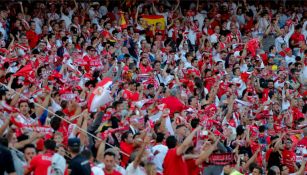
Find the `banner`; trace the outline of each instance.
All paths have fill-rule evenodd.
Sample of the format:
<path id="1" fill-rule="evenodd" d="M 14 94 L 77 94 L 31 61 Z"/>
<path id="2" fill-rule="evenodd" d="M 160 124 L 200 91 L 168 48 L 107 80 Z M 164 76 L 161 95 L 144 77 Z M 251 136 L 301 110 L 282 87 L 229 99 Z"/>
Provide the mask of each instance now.
<path id="1" fill-rule="evenodd" d="M 205 163 L 208 165 L 214 165 L 223 166 L 227 165 L 236 164 L 235 158 L 235 154 L 233 153 L 223 153 L 219 154 L 213 154 L 209 156 L 209 158 L 208 162 Z"/>

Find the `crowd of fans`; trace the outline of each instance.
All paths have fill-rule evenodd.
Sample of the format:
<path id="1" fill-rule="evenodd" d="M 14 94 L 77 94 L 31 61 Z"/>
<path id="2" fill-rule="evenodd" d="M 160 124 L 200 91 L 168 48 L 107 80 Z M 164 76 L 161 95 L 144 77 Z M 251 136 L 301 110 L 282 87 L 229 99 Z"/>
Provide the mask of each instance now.
<path id="1" fill-rule="evenodd" d="M 41 1 L 30 0 L 26 1 L 4 1 L 0 9 L 0 174 L 58 175 L 62 174 L 81 175 L 218 175 L 262 174 L 273 175 L 306 175 L 307 141 L 307 8 L 306 1 L 266 0 L 249 1 L 245 0 L 220 1 L 190 0 L 123 0 L 117 1 L 105 0 L 97 1 L 55 0 Z M 101 82 L 111 79 L 111 85 L 107 86 Z M 148 21 L 162 18 L 162 22 L 151 23 Z"/>

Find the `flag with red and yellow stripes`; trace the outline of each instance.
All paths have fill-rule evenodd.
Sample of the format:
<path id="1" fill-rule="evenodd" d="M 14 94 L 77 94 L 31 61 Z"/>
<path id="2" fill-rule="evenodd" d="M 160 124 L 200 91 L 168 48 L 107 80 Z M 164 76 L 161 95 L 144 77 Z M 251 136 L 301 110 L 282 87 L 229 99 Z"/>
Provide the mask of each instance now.
<path id="1" fill-rule="evenodd" d="M 142 15 L 143 20 L 145 20 L 146 21 L 148 25 L 152 25 L 152 24 L 156 26 L 156 24 L 160 22 L 161 24 L 162 25 L 160 30 L 165 30 L 166 26 L 165 28 L 165 20 L 163 16 L 161 15 Z"/>

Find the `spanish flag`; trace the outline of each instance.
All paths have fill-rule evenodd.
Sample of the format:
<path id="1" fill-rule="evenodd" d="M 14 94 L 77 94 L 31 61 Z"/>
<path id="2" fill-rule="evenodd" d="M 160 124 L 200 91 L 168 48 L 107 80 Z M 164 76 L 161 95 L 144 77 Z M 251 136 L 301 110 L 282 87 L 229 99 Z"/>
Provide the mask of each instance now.
<path id="1" fill-rule="evenodd" d="M 142 18 L 149 24 L 147 25 L 152 25 L 153 23 L 156 27 L 156 25 L 159 21 L 162 25 L 161 30 L 165 30 L 166 26 L 165 28 L 165 20 L 163 16 L 161 15 L 142 15 Z"/>
<path id="2" fill-rule="evenodd" d="M 124 14 L 125 13 L 121 11 L 119 12 L 120 16 L 120 25 L 121 29 L 123 29 L 127 28 L 127 24 Z"/>

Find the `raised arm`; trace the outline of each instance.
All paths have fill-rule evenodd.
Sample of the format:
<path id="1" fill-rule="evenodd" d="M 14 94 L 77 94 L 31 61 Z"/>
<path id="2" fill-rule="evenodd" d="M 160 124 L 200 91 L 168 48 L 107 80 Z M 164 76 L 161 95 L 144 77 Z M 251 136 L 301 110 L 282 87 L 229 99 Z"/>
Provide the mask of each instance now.
<path id="1" fill-rule="evenodd" d="M 177 0 L 177 3 L 176 7 L 171 11 L 173 12 L 177 10 L 179 6 L 180 2 L 180 0 Z"/>
<path id="2" fill-rule="evenodd" d="M 216 148 L 219 141 L 219 139 L 217 139 L 214 143 L 214 144 L 209 147 L 210 148 L 206 150 L 201 153 L 198 159 L 196 159 L 195 164 L 197 165 L 201 165 L 208 157 L 209 159 L 209 157 L 213 152 Z"/>
<path id="3" fill-rule="evenodd" d="M 260 148 L 257 150 L 256 151 L 253 155 L 246 163 L 243 167 L 244 170 L 248 170 L 249 167 L 251 163 L 255 162 L 256 159 L 260 151 L 261 151 Z"/>
<path id="4" fill-rule="evenodd" d="M 185 139 L 181 145 L 176 149 L 176 154 L 179 155 L 185 154 L 183 153 L 187 150 L 191 143 L 194 136 L 201 128 L 199 125 L 197 128 L 193 130 L 187 138 L 185 138 Z"/>
<path id="5" fill-rule="evenodd" d="M 141 162 L 143 155 L 145 151 L 145 149 L 147 145 L 149 142 L 148 138 L 145 136 L 147 135 L 146 132 L 142 138 L 143 141 L 144 139 L 144 141 L 139 151 L 138 152 L 136 157 L 134 161 L 133 162 L 133 167 L 136 169 L 139 165 Z"/>
<path id="6" fill-rule="evenodd" d="M 233 111 L 234 97 L 232 96 L 231 95 L 228 106 L 228 110 L 225 117 L 226 117 L 226 118 L 228 121 L 231 117 L 233 113 Z"/>
<path id="7" fill-rule="evenodd" d="M 296 172 L 293 174 L 298 175 L 304 175 L 304 171 L 306 166 L 306 161 L 304 158 L 301 163 L 300 169 Z"/>
<path id="8" fill-rule="evenodd" d="M 73 10 L 74 13 L 78 8 L 78 2 L 77 4 L 76 0 L 74 0 L 74 4 L 75 6 Z"/>
<path id="9" fill-rule="evenodd" d="M 105 142 L 107 141 L 103 140 L 102 140 L 99 146 L 97 153 L 97 160 L 101 162 L 103 161 L 103 159 L 105 151 L 105 144 L 106 146 Z"/>
<path id="10" fill-rule="evenodd" d="M 87 131 L 87 126 L 89 115 L 88 111 L 86 109 L 83 113 L 83 122 L 81 128 L 86 131 Z M 82 131 L 80 133 L 80 141 L 82 144 L 83 145 L 87 146 L 89 144 L 88 137 L 87 133 L 86 133 Z"/>
<path id="11" fill-rule="evenodd" d="M 284 38 L 287 44 L 288 43 L 289 43 L 290 38 L 294 32 L 294 24 L 292 24 L 290 28 L 288 33 L 286 34 Z M 286 46 L 289 47 L 289 46 L 290 45 Z"/>
<path id="12" fill-rule="evenodd" d="M 158 12 L 156 8 L 155 9 L 154 1 L 152 1 L 153 11 L 156 15 Z"/>
<path id="13" fill-rule="evenodd" d="M 264 92 L 262 91 L 265 89 L 261 88 L 260 84 L 260 80 L 261 79 L 257 78 L 256 85 L 256 89 L 261 92 Z"/>
<path id="14" fill-rule="evenodd" d="M 42 104 L 42 107 L 38 106 L 36 106 L 35 112 L 37 116 L 41 116 L 44 112 L 45 110 L 48 106 L 50 101 L 51 96 L 51 92 L 53 88 L 53 86 L 50 91 L 48 93 Z"/>
<path id="15" fill-rule="evenodd" d="M 140 8 L 144 5 L 140 4 L 137 8 L 137 11 L 135 17 L 135 23 L 138 25 L 140 25 L 138 22 L 139 8 Z"/>
<path id="16" fill-rule="evenodd" d="M 24 86 L 23 85 L 20 89 L 16 89 L 16 92 L 18 92 L 13 94 L 15 94 L 11 102 L 10 103 L 11 106 L 15 106 L 18 102 L 18 101 L 20 98 L 20 94 L 22 94 L 26 87 Z M 14 91 L 12 89 L 9 90 Z"/>
<path id="17" fill-rule="evenodd" d="M 0 137 L 4 136 L 3 135 L 3 134 L 8 127 L 10 122 L 10 118 L 7 118 L 4 123 L 0 128 Z"/>
<path id="18" fill-rule="evenodd" d="M 31 137 L 23 141 L 15 143 L 16 144 L 14 144 L 10 146 L 16 149 L 20 149 L 24 147 L 26 145 L 31 143 L 40 138 L 44 136 L 44 134 L 35 132 L 35 133 L 31 135 Z"/>

